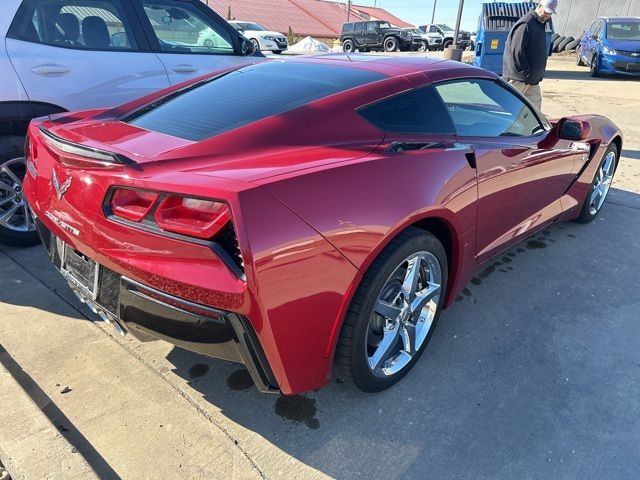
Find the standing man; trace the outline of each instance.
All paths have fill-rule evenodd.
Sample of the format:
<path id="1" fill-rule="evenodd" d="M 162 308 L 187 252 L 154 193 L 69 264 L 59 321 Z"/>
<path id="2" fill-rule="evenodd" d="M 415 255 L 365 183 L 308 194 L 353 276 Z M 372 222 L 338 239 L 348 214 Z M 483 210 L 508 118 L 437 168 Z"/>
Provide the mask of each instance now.
<path id="1" fill-rule="evenodd" d="M 556 11 L 558 0 L 541 0 L 536 8 L 525 15 L 513 26 L 506 41 L 503 59 L 503 78 L 526 97 L 540 110 L 542 102 L 541 92 L 539 83 L 543 80 L 546 68 L 548 53 L 545 30 L 545 24 Z"/>

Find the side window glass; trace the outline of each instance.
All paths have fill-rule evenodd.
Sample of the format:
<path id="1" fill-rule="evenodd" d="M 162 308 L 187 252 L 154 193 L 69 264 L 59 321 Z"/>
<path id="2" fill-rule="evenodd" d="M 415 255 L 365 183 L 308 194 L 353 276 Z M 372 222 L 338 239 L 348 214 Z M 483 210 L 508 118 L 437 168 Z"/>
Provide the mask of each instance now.
<path id="1" fill-rule="evenodd" d="M 121 0 L 101 0 L 90 4 L 76 0 L 34 0 L 23 3 L 10 29 L 9 37 L 61 47 L 94 50 L 136 50 L 138 47 L 132 34 L 132 29 L 124 11 Z"/>
<path id="2" fill-rule="evenodd" d="M 517 96 L 506 88 L 491 80 L 476 79 L 472 80 L 456 81 L 439 84 L 435 88 L 445 105 L 450 115 L 458 135 L 463 136 L 478 136 L 489 137 L 512 136 L 532 136 L 545 130 L 532 109 Z"/>
<path id="3" fill-rule="evenodd" d="M 358 31 L 362 31 L 364 28 L 364 22 L 357 22 L 355 25 L 355 30 Z"/>
<path id="4" fill-rule="evenodd" d="M 194 53 L 231 55 L 235 53 L 231 36 L 224 28 L 191 3 L 168 0 L 143 0 L 142 4 L 163 52 L 174 53 Z"/>
<path id="5" fill-rule="evenodd" d="M 370 32 L 375 32 L 376 30 L 377 24 L 374 22 L 368 22 L 367 25 L 367 30 Z"/>
<path id="6" fill-rule="evenodd" d="M 398 133 L 437 134 L 453 134 L 454 130 L 449 117 L 440 100 L 432 87 L 424 87 L 417 90 L 401 94 L 362 109 L 359 112 L 364 118 L 379 128 L 387 132 Z"/>

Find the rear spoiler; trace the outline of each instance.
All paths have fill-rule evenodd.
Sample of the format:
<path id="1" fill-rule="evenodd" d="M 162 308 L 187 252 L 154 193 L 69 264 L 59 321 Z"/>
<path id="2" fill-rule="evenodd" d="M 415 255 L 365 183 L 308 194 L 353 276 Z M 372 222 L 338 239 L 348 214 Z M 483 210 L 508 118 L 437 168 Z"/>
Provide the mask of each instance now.
<path id="1" fill-rule="evenodd" d="M 90 161 L 102 166 L 113 166 L 117 165 L 126 166 L 132 166 L 138 163 L 123 155 L 77 144 L 61 138 L 52 133 L 43 126 L 39 126 L 39 130 L 47 144 L 55 150 L 63 154 L 69 155 L 73 157 L 79 157 L 85 161 Z M 60 160 L 65 163 L 63 159 Z"/>

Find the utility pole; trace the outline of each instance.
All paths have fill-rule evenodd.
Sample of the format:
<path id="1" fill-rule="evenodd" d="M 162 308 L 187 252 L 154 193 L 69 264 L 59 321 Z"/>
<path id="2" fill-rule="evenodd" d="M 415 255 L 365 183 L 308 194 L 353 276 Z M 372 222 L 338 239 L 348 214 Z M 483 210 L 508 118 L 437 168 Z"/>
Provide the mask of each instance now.
<path id="1" fill-rule="evenodd" d="M 430 24 L 434 24 L 435 13 L 436 11 L 437 0 L 433 0 L 433 10 Z"/>
<path id="2" fill-rule="evenodd" d="M 461 20 L 464 4 L 464 0 L 460 0 L 458 12 L 455 29 L 453 42 L 452 46 L 453 48 L 457 48 L 457 43 L 459 32 Z"/>
<path id="3" fill-rule="evenodd" d="M 347 22 L 351 21 L 350 20 L 351 1 L 352 0 L 347 0 Z"/>

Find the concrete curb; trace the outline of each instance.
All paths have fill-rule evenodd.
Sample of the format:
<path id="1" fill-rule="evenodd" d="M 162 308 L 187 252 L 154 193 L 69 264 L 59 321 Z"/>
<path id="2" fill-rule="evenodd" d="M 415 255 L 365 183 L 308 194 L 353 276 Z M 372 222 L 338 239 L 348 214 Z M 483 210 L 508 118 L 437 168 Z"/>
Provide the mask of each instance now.
<path id="1" fill-rule="evenodd" d="M 49 479 L 83 479 L 90 480 L 99 478 L 87 462 L 76 450 L 58 431 L 30 396 L 23 389 L 18 381 L 5 366 L 3 362 L 0 362 L 0 431 L 0 460 L 11 476 L 12 480 Z M 0 356 L 8 354 L 0 348 Z"/>

